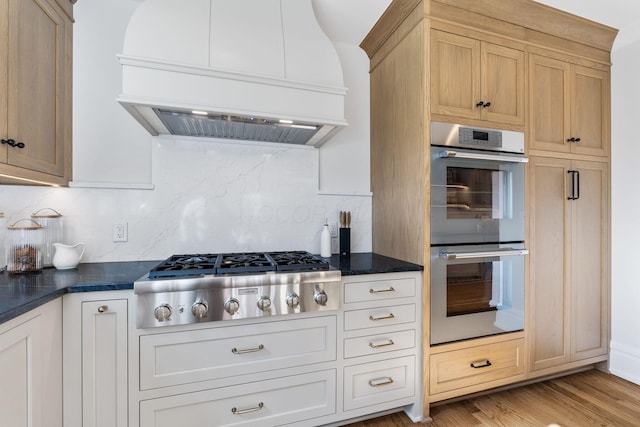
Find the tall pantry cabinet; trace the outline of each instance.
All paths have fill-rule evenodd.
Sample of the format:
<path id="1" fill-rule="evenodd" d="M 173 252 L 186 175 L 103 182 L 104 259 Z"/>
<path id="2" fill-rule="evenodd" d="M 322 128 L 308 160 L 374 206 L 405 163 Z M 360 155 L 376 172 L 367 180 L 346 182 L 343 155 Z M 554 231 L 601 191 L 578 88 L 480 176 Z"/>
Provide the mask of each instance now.
<path id="1" fill-rule="evenodd" d="M 371 183 L 373 195 L 373 251 L 424 265 L 423 344 L 424 351 L 423 382 L 425 415 L 430 403 L 525 380 L 555 374 L 607 360 L 609 328 L 609 292 L 610 50 L 618 31 L 529 0 L 394 0 L 361 44 L 370 59 L 371 123 Z M 429 343 L 430 183 L 430 124 L 431 120 L 525 132 L 529 162 L 526 179 L 527 221 L 526 245 L 530 252 L 527 263 L 525 331 L 431 347 Z M 471 358 L 496 360 L 480 374 L 468 369 Z"/>

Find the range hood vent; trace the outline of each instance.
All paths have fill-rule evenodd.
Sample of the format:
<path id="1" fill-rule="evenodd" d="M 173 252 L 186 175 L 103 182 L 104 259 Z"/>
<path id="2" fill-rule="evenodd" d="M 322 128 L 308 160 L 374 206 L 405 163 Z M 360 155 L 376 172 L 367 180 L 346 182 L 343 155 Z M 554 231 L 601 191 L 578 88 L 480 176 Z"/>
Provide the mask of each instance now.
<path id="1" fill-rule="evenodd" d="M 210 115 L 203 112 L 181 112 L 155 108 L 154 111 L 171 134 L 175 135 L 256 141 L 285 143 L 301 145 L 320 139 L 325 133 L 318 131 L 323 128 L 319 125 L 294 123 L 288 120 L 278 120 L 278 121 L 250 116 Z"/>
<path id="2" fill-rule="evenodd" d="M 166 134 L 217 139 L 228 139 L 319 146 L 348 124 L 344 117 L 345 93 L 341 65 L 334 47 L 317 23 L 310 0 L 191 0 L 185 3 L 166 0 L 145 0 L 133 14 L 126 32 L 123 54 L 118 56 L 123 69 L 123 92 L 117 99 L 152 135 Z"/>

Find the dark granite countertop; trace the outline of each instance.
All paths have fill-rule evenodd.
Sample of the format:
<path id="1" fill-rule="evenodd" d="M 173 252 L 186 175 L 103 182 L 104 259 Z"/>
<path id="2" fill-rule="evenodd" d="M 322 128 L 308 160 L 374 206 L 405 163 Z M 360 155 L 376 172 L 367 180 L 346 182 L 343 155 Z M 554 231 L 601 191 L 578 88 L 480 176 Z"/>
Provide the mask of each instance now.
<path id="1" fill-rule="evenodd" d="M 77 269 L 65 270 L 57 270 L 53 268 L 46 268 L 41 273 L 16 274 L 0 273 L 0 324 L 48 302 L 66 293 L 133 289 L 133 282 L 148 272 L 159 261 L 139 261 L 131 262 L 88 263 L 78 265 Z"/>
<path id="2" fill-rule="evenodd" d="M 75 269 L 67 270 L 45 269 L 40 273 L 11 275 L 6 272 L 0 273 L 0 324 L 16 317 L 67 293 L 120 290 L 133 289 L 133 282 L 145 274 L 161 261 L 134 261 L 126 262 L 90 263 L 81 264 Z M 330 260 L 331 265 L 341 270 L 343 276 L 352 275 L 416 271 L 422 271 L 423 267 L 418 265 L 371 253 L 354 253 L 348 258 L 343 258 L 338 255 L 332 256 Z"/>
<path id="3" fill-rule="evenodd" d="M 342 257 L 336 254 L 329 259 L 332 266 L 340 269 L 343 276 L 367 274 L 387 273 L 413 271 L 423 271 L 423 266 L 372 253 L 353 253 L 348 257 Z"/>

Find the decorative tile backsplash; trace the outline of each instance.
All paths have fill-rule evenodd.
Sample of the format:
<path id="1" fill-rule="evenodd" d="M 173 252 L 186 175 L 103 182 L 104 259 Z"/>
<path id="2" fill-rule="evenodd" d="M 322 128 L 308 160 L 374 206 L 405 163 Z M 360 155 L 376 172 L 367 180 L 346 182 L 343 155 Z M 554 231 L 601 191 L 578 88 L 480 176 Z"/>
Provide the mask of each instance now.
<path id="1" fill-rule="evenodd" d="M 39 208 L 52 207 L 64 215 L 66 243 L 85 243 L 87 248 L 81 262 L 97 262 L 164 259 L 172 254 L 191 253 L 281 250 L 305 250 L 318 254 L 320 250 L 320 234 L 326 217 L 332 223 L 337 223 L 339 212 L 344 209 L 352 212 L 352 252 L 371 251 L 371 196 L 318 195 L 318 149 L 291 148 L 274 145 L 253 145 L 160 138 L 153 138 L 153 190 L 30 187 L 26 186 L 0 186 L 0 211 L 5 213 L 7 224 L 22 218 L 27 218 Z M 128 223 L 128 242 L 112 242 L 112 227 L 114 223 Z M 334 238 L 334 253 L 337 248 Z"/>

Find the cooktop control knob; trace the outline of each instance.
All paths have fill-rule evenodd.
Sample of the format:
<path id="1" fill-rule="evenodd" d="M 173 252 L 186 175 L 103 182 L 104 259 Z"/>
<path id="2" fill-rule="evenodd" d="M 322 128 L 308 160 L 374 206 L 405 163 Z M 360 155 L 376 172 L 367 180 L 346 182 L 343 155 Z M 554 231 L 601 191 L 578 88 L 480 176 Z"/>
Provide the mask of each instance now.
<path id="1" fill-rule="evenodd" d="M 269 311 L 271 306 L 271 301 L 269 297 L 263 296 L 257 301 L 257 305 L 260 310 L 265 311 Z"/>
<path id="2" fill-rule="evenodd" d="M 314 297 L 314 301 L 319 305 L 324 306 L 327 304 L 328 299 L 327 295 L 324 291 L 320 291 L 315 293 Z"/>
<path id="3" fill-rule="evenodd" d="M 172 313 L 172 309 L 170 305 L 166 303 L 164 303 L 155 308 L 154 313 L 155 318 L 159 321 L 161 322 L 169 319 Z"/>
<path id="4" fill-rule="evenodd" d="M 287 295 L 286 302 L 289 307 L 296 309 L 295 308 L 299 307 L 300 303 L 300 299 L 298 295 L 294 293 Z"/>
<path id="5" fill-rule="evenodd" d="M 191 311 L 193 315 L 196 319 L 200 320 L 206 317 L 207 317 L 208 307 L 207 303 L 204 301 L 197 301 L 191 306 Z"/>
<path id="6" fill-rule="evenodd" d="M 239 311 L 240 305 L 238 300 L 234 298 L 231 298 L 224 302 L 224 309 L 228 314 L 233 315 L 237 312 Z"/>

